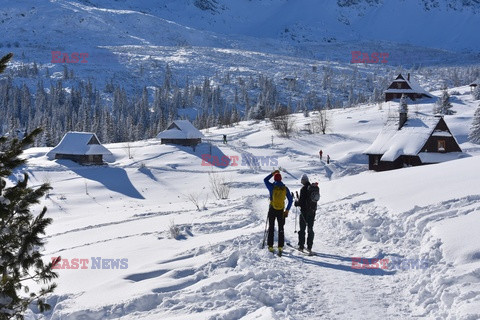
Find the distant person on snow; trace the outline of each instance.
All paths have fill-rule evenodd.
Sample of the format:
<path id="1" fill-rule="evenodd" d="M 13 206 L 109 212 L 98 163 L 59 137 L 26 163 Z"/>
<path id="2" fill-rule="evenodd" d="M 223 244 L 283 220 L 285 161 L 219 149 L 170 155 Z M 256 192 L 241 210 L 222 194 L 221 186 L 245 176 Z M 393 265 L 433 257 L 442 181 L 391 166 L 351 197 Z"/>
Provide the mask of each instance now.
<path id="1" fill-rule="evenodd" d="M 225 133 L 223 136 L 223 143 L 226 144 L 227 142 L 227 136 Z"/>
<path id="2" fill-rule="evenodd" d="M 284 230 L 285 218 L 287 217 L 293 201 L 292 195 L 287 187 L 282 182 L 282 177 L 279 171 L 275 170 L 274 172 L 265 177 L 264 182 L 270 194 L 270 204 L 268 214 L 269 225 L 267 243 L 269 251 L 273 252 L 274 233 L 275 221 L 276 219 L 278 222 L 278 244 L 279 256 L 282 253 L 284 244 Z M 288 204 L 285 210 L 285 199 L 288 198 Z M 269 180 L 274 176 L 274 181 L 272 184 Z"/>
<path id="3" fill-rule="evenodd" d="M 320 160 L 322 160 L 323 155 L 323 151 L 321 150 L 320 149 L 319 154 Z"/>
<path id="4" fill-rule="evenodd" d="M 295 202 L 295 206 L 298 207 L 299 205 L 301 212 L 299 222 L 300 220 L 300 229 L 298 233 L 299 242 L 298 243 L 298 248 L 301 252 L 304 250 L 305 240 L 305 230 L 308 230 L 307 246 L 307 250 L 311 253 L 314 237 L 314 233 L 313 228 L 317 207 L 317 202 L 319 199 L 319 189 L 317 183 L 313 184 L 310 183 L 307 175 L 305 173 L 301 178 L 301 182 L 303 186 L 301 189 L 299 198 Z"/>
<path id="5" fill-rule="evenodd" d="M 330 157 L 331 156 L 327 155 L 327 164 L 331 163 L 330 162 Z"/>

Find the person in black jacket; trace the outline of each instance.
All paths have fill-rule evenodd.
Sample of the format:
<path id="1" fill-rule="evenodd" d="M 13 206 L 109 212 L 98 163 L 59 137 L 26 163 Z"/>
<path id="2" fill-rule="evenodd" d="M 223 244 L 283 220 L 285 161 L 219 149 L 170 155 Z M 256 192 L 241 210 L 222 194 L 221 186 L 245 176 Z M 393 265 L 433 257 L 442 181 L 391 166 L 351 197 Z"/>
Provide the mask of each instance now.
<path id="1" fill-rule="evenodd" d="M 314 233 L 313 228 L 317 206 L 316 202 L 311 201 L 309 191 L 310 184 L 308 177 L 305 173 L 301 178 L 301 182 L 303 186 L 301 189 L 299 198 L 295 202 L 294 204 L 297 208 L 299 205 L 301 212 L 299 222 L 300 220 L 300 230 L 298 233 L 299 240 L 298 245 L 299 250 L 303 251 L 305 243 L 305 230 L 308 229 L 307 245 L 307 249 L 310 253 L 313 245 Z"/>

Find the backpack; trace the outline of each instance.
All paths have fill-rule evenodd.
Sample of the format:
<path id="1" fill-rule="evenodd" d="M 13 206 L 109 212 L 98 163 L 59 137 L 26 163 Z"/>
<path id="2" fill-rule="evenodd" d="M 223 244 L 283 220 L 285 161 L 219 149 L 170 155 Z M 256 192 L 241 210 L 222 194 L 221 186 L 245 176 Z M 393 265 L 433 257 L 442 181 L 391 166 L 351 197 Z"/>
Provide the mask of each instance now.
<path id="1" fill-rule="evenodd" d="M 274 186 L 273 189 L 272 195 L 271 206 L 276 210 L 283 210 L 285 206 L 286 190 L 286 186 Z"/>
<path id="2" fill-rule="evenodd" d="M 319 201 L 320 197 L 320 193 L 318 185 L 318 183 L 313 183 L 309 185 L 307 189 L 310 201 L 309 206 L 312 207 Z"/>

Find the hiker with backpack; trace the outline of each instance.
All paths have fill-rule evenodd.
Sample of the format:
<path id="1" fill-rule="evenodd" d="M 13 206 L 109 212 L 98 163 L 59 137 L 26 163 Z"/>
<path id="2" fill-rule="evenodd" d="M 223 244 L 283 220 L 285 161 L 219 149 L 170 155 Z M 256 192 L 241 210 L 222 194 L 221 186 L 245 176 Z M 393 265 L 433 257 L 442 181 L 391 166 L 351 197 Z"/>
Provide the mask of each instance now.
<path id="1" fill-rule="evenodd" d="M 278 254 L 281 255 L 283 250 L 284 242 L 284 230 L 285 218 L 287 217 L 293 201 L 292 196 L 288 188 L 283 183 L 281 173 L 276 169 L 274 172 L 265 177 L 264 182 L 270 194 L 270 202 L 268 214 L 268 219 L 269 225 L 267 243 L 269 251 L 274 252 L 273 244 L 274 240 L 274 235 L 275 219 L 278 223 Z M 285 199 L 289 200 L 285 209 Z M 269 181 L 273 177 L 274 181 L 273 183 Z"/>
<path id="2" fill-rule="evenodd" d="M 296 207 L 300 207 L 301 214 L 300 215 L 300 230 L 298 233 L 299 242 L 298 243 L 298 248 L 300 251 L 304 251 L 305 239 L 305 234 L 306 228 L 308 232 L 307 243 L 307 249 L 309 253 L 311 253 L 313 244 L 314 236 L 313 226 L 314 224 L 317 206 L 317 203 L 320 197 L 318 183 L 310 184 L 308 177 L 305 173 L 301 178 L 301 182 L 303 186 L 300 191 L 300 197 L 297 192 L 297 199 L 294 204 Z"/>

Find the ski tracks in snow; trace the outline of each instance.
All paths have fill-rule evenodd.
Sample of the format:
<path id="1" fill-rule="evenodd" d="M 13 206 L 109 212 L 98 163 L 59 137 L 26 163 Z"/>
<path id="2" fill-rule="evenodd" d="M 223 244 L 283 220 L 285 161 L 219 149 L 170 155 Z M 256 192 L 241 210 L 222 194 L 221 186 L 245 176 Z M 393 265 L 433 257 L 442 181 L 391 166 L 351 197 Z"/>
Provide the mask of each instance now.
<path id="1" fill-rule="evenodd" d="M 194 213 L 200 219 L 179 227 L 189 227 L 191 235 L 184 239 L 190 249 L 160 259 L 153 265 L 138 269 L 118 280 L 149 287 L 150 291 L 126 301 L 92 310 L 62 313 L 62 300 L 56 306 L 57 313 L 49 319 L 124 319 L 174 319 L 185 318 L 206 319 L 241 319 L 257 314 L 266 315 L 267 319 L 348 319 L 361 318 L 408 319 L 425 316 L 446 316 L 450 307 L 474 302 L 478 295 L 473 291 L 460 297 L 454 295 L 460 283 L 474 283 L 479 276 L 473 272 L 457 275 L 443 259 L 440 242 L 429 234 L 432 223 L 479 210 L 478 195 L 454 200 L 422 208 L 416 207 L 395 217 L 364 193 L 356 193 L 331 203 L 320 204 L 314 229 L 316 233 L 314 248 L 318 255 L 311 258 L 287 247 L 284 256 L 280 258 L 261 248 L 267 208 L 264 196 L 248 196 L 224 202 L 224 206 Z M 435 264 L 427 270 L 409 270 L 353 269 L 351 257 L 379 258 L 406 257 L 415 252 L 421 257 L 429 257 Z M 123 223 L 151 223 L 151 219 L 180 214 L 174 211 L 140 214 L 121 221 L 75 229 L 49 236 L 55 238 L 65 234 L 89 232 L 117 226 Z M 287 219 L 285 239 L 295 245 L 298 237 L 294 231 L 294 214 Z M 210 234 L 208 243 L 202 243 L 199 239 Z M 439 287 L 429 286 L 432 281 L 444 283 Z M 449 274 L 450 281 L 442 281 L 443 274 Z M 131 235 L 137 237 L 152 236 L 146 233 Z M 459 282 L 451 279 L 465 279 Z M 429 251 L 421 251 L 424 246 Z"/>
<path id="2" fill-rule="evenodd" d="M 361 199 L 346 199 L 323 206 L 317 211 L 316 242 L 320 242 L 324 248 L 337 248 L 338 256 L 348 248 L 352 256 L 369 258 L 406 259 L 416 259 L 429 262 L 426 269 L 395 267 L 390 266 L 388 270 L 395 274 L 382 277 L 372 277 L 369 281 L 359 282 L 359 277 L 345 277 L 344 280 L 351 278 L 339 287 L 340 291 L 357 284 L 364 287 L 366 295 L 372 292 L 383 295 L 394 295 L 395 299 L 376 299 L 380 301 L 391 301 L 391 305 L 384 305 L 384 312 L 381 318 L 408 319 L 421 317 L 448 319 L 454 319 L 451 314 L 461 308 L 467 308 L 479 302 L 480 290 L 478 286 L 480 277 L 477 269 L 458 270 L 444 258 L 441 241 L 431 231 L 440 221 L 459 217 L 480 211 L 480 196 L 474 195 L 442 202 L 422 207 L 417 206 L 405 212 L 394 215 L 385 208 L 376 206 L 375 199 L 367 199 L 360 194 Z M 375 295 L 366 300 L 358 297 L 354 300 L 348 302 L 348 306 L 356 306 L 360 300 L 368 304 L 375 301 Z M 355 316 L 350 313 L 341 318 L 349 318 Z M 377 309 L 382 310 L 380 304 Z"/>

